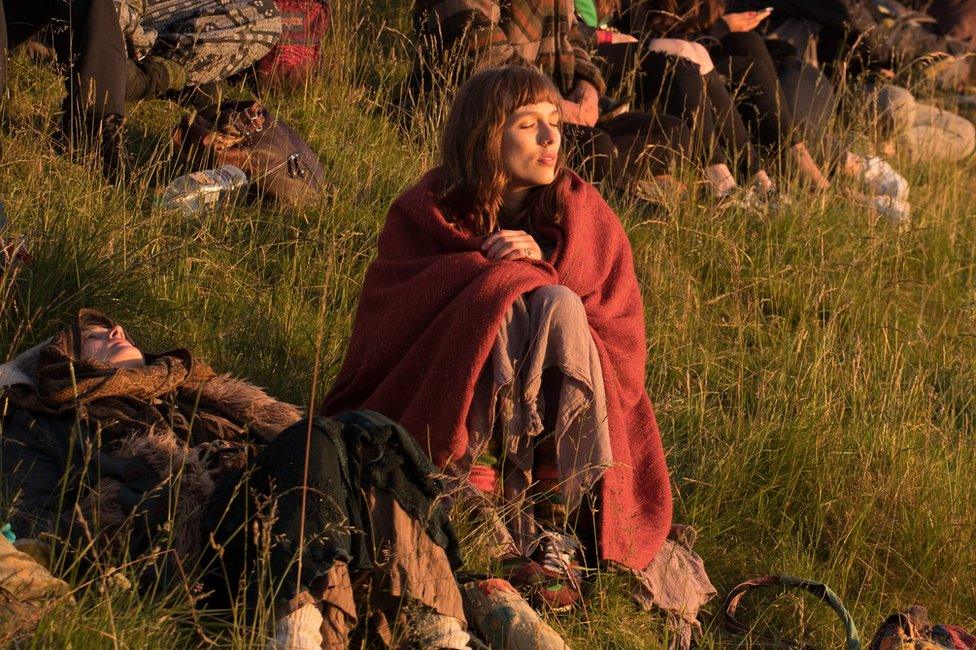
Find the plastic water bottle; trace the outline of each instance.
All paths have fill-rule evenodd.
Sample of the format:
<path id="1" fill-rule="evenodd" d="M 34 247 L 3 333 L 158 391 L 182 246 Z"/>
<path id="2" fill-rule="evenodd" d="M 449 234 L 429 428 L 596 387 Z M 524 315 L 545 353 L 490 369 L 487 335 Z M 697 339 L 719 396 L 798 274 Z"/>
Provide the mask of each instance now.
<path id="1" fill-rule="evenodd" d="M 247 186 L 249 181 L 244 171 L 233 165 L 225 165 L 217 169 L 203 170 L 181 176 L 173 180 L 165 189 L 160 198 L 159 205 L 164 209 L 177 209 L 186 216 L 211 210 L 233 201 L 241 189 Z"/>

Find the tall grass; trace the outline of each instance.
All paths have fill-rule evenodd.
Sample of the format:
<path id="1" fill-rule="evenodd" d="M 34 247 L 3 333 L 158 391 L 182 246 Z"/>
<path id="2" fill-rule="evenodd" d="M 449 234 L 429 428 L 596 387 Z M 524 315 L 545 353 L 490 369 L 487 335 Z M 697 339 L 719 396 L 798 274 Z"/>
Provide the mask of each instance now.
<path id="1" fill-rule="evenodd" d="M 796 191 L 793 204 L 772 215 L 718 211 L 689 197 L 661 212 L 613 197 L 630 236 L 646 305 L 648 348 L 647 387 L 656 407 L 672 471 L 677 519 L 700 530 L 697 548 L 720 592 L 755 574 L 786 572 L 828 582 L 868 633 L 892 610 L 920 601 L 938 619 L 976 627 L 976 560 L 972 531 L 976 524 L 976 452 L 973 445 L 976 326 L 976 227 L 972 208 L 973 164 L 919 166 L 897 160 L 913 185 L 914 226 L 899 232 L 843 198 L 843 183 L 819 199 Z M 28 234 L 37 263 L 23 271 L 9 301 L 0 308 L 0 358 L 7 358 L 47 336 L 80 305 L 98 307 L 120 318 L 150 349 L 185 344 L 219 368 L 252 378 L 283 398 L 305 403 L 314 367 L 320 295 L 328 298 L 320 358 L 324 390 L 342 359 L 364 271 L 371 258 L 386 209 L 396 195 L 433 163 L 442 105 L 404 132 L 389 115 L 412 57 L 407 2 L 375 3 L 353 0 L 338 3 L 318 76 L 303 89 L 261 98 L 308 139 L 325 164 L 327 191 L 315 207 L 299 214 L 252 206 L 186 219 L 153 210 L 154 183 L 167 178 L 168 133 L 180 117 L 178 108 L 160 101 L 137 105 L 130 121 L 145 174 L 130 188 L 105 187 L 96 171 L 55 155 L 47 138 L 58 102 L 59 82 L 49 70 L 17 57 L 1 140 L 0 183 L 13 231 Z M 213 639 L 237 647 L 262 645 L 261 629 L 200 628 L 184 593 L 148 599 L 122 589 L 89 589 L 45 620 L 30 646 L 180 648 Z M 549 620 L 577 647 L 659 648 L 665 636 L 660 621 L 631 607 L 619 576 L 601 575 L 585 610 Z M 839 628 L 811 600 L 790 596 L 750 607 L 780 635 L 838 648 Z M 704 617 L 706 647 L 728 647 L 713 605 Z"/>

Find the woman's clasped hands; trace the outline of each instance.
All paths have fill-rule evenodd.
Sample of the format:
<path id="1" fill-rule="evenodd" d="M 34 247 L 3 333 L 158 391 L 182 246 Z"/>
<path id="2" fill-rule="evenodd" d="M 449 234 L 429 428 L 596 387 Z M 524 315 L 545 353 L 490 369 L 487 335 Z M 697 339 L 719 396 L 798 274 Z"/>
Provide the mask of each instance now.
<path id="1" fill-rule="evenodd" d="M 540 247 L 532 236 L 521 230 L 506 230 L 502 229 L 488 236 L 482 245 L 481 250 L 489 260 L 495 260 L 542 259 L 542 253 Z"/>

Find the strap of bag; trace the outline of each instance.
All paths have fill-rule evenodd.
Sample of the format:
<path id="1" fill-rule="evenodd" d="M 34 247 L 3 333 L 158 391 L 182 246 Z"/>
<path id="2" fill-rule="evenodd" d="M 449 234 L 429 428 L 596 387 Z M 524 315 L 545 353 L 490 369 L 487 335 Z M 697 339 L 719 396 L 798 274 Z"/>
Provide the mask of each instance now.
<path id="1" fill-rule="evenodd" d="M 749 634 L 750 628 L 735 618 L 735 612 L 741 600 L 746 593 L 755 589 L 769 587 L 779 587 L 804 590 L 812 594 L 831 607 L 844 624 L 847 641 L 846 650 L 860 650 L 861 646 L 859 634 L 852 618 L 835 593 L 824 584 L 788 575 L 771 575 L 745 581 L 733 588 L 726 598 L 723 606 L 725 627 L 731 632 L 742 635 Z"/>

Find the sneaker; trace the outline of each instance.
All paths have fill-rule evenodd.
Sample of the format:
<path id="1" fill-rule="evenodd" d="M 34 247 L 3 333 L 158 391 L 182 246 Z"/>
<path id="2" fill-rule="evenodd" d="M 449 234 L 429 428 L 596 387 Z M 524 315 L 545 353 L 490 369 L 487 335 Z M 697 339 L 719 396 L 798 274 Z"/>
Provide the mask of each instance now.
<path id="1" fill-rule="evenodd" d="M 870 199 L 869 207 L 879 215 L 883 217 L 891 224 L 900 228 L 906 227 L 911 224 L 911 206 L 908 202 L 889 196 L 875 196 Z"/>
<path id="2" fill-rule="evenodd" d="M 907 180 L 895 171 L 887 161 L 875 156 L 866 156 L 862 157 L 863 178 L 864 182 L 870 192 L 876 196 L 887 196 L 900 201 L 906 201 L 909 195 L 909 186 Z"/>
<path id="3" fill-rule="evenodd" d="M 540 539 L 533 558 L 518 558 L 510 562 L 509 581 L 536 604 L 544 605 L 556 611 L 565 611 L 571 609 L 582 600 L 581 586 L 582 582 L 581 568 L 575 559 L 579 548 L 579 542 L 570 536 L 553 533 L 544 533 Z"/>

